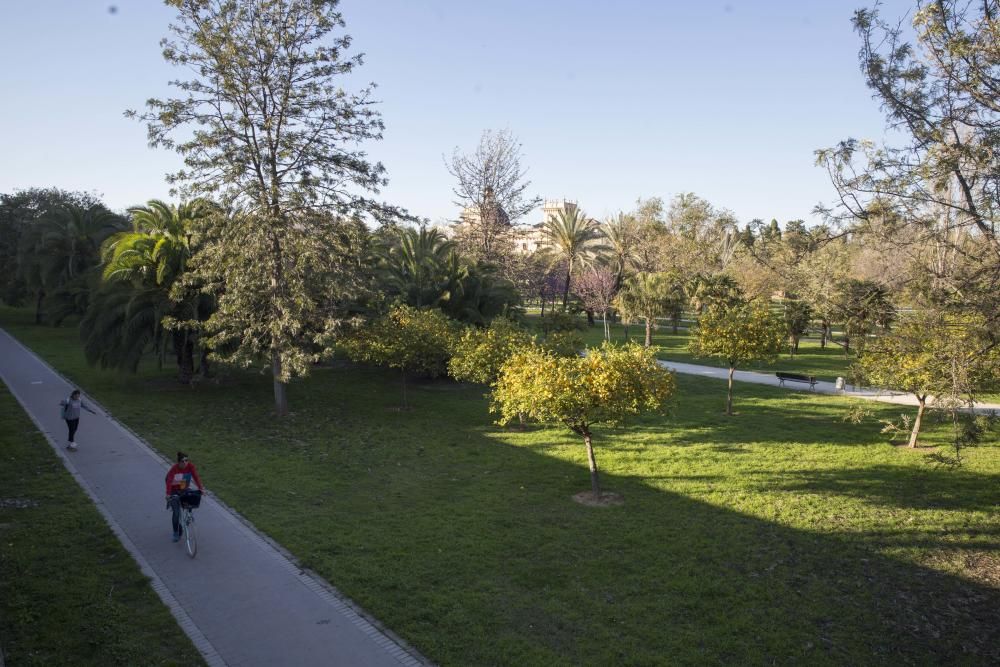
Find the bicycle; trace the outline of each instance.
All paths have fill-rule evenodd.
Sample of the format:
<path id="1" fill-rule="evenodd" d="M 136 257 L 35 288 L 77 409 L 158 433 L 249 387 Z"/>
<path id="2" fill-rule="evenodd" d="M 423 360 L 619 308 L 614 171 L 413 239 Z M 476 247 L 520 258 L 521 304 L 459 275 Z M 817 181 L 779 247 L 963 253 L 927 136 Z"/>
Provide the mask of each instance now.
<path id="1" fill-rule="evenodd" d="M 179 494 L 173 494 L 172 498 L 176 495 L 179 499 L 181 511 L 180 523 L 184 537 L 186 550 L 189 557 L 194 558 L 197 553 L 197 533 L 193 510 L 200 506 L 202 492 L 198 490 L 188 489 Z M 168 509 L 171 505 L 168 501 Z"/>

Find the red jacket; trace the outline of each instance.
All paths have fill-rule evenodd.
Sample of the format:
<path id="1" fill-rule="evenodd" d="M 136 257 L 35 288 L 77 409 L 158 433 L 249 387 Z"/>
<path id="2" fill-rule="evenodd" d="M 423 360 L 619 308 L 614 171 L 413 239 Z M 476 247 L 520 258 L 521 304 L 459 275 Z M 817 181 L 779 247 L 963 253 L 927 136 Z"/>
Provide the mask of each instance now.
<path id="1" fill-rule="evenodd" d="M 175 492 L 183 491 L 191 487 L 192 478 L 199 490 L 204 491 L 204 488 L 193 463 L 188 462 L 184 469 L 179 463 L 173 465 L 168 471 L 165 479 L 166 483 L 166 494 L 170 495 Z"/>

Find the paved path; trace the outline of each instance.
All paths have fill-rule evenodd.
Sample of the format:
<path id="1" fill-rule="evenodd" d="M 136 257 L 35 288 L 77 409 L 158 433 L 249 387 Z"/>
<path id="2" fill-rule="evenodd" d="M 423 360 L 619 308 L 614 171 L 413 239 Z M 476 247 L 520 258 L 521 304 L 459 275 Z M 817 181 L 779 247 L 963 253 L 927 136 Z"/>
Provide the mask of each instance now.
<path id="1" fill-rule="evenodd" d="M 41 430 L 134 557 L 210 665 L 250 666 L 299 665 L 387 666 L 420 665 L 422 661 L 359 614 L 322 581 L 300 571 L 295 564 L 209 495 L 198 509 L 199 551 L 196 559 L 188 559 L 182 544 L 172 544 L 169 514 L 165 511 L 163 491 L 167 462 L 125 428 L 98 408 L 98 416 L 83 412 L 78 435 L 79 452 L 67 452 L 65 424 L 59 417 L 59 400 L 67 396 L 71 388 L 63 378 L 4 331 L 0 330 L 0 376 Z M 211 471 L 201 473 L 211 494 Z M 95 406 L 93 399 L 85 395 L 83 400 Z"/>
<path id="2" fill-rule="evenodd" d="M 917 407 L 918 403 L 914 395 L 908 393 L 880 391 L 868 388 L 851 387 L 847 390 L 838 390 L 833 382 L 817 381 L 814 392 L 839 395 Z M 659 361 L 661 366 L 679 373 L 722 379 L 728 379 L 728 369 L 669 361 Z M 734 381 L 746 382 L 774 386 L 779 386 L 779 382 L 774 373 L 767 373 L 737 370 L 734 374 Z M 984 403 L 976 403 L 976 411 L 1000 411 L 1000 404 Z M 809 387 L 805 383 L 786 382 L 785 388 L 809 391 Z M 934 402 L 929 401 L 929 406 Z"/>

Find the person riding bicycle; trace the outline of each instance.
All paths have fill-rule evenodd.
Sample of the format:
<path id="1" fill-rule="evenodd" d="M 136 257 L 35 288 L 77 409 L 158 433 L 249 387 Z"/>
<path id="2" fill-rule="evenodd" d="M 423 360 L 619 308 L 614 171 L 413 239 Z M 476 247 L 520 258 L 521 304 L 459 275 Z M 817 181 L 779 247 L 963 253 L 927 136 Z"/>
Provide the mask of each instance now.
<path id="1" fill-rule="evenodd" d="M 166 476 L 166 498 L 172 511 L 173 542 L 177 542 L 180 538 L 182 531 L 180 519 L 181 506 L 184 494 L 191 491 L 192 480 L 197 486 L 199 491 L 205 493 L 204 487 L 193 464 L 185 453 L 177 451 L 177 463 L 170 468 Z"/>

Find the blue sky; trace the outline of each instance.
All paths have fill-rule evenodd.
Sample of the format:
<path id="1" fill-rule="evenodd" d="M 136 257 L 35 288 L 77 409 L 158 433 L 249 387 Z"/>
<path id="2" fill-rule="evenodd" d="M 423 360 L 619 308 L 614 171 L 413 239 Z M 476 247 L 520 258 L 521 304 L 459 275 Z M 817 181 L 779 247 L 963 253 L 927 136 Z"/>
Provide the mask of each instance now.
<path id="1" fill-rule="evenodd" d="M 863 0 L 676 2 L 672 1 L 502 0 L 487 3 L 450 0 L 343 0 L 341 7 L 356 50 L 367 54 L 357 80 L 376 81 L 386 130 L 384 140 L 369 147 L 370 155 L 386 164 L 391 182 L 382 197 L 432 221 L 457 216 L 443 158 L 457 146 L 471 151 L 485 128 L 508 128 L 521 140 L 533 192 L 543 197 L 576 199 L 590 215 L 601 217 L 633 207 L 636 198 L 692 192 L 735 212 L 740 220 L 811 218 L 812 206 L 834 195 L 823 171 L 813 165 L 813 151 L 850 136 L 879 139 L 884 119 L 861 78 L 850 17 Z M 0 114 L 0 193 L 39 185 L 98 192 L 116 210 L 168 194 L 163 175 L 181 165 L 175 154 L 147 147 L 144 127 L 121 116 L 126 108 L 141 108 L 147 97 L 169 95 L 167 81 L 182 74 L 162 62 L 159 45 L 173 11 L 154 0 L 34 0 L 5 3 L 0 24 L 0 90 L 4 91 Z M 882 4 L 885 16 L 902 17 L 913 3 L 891 0 Z"/>

